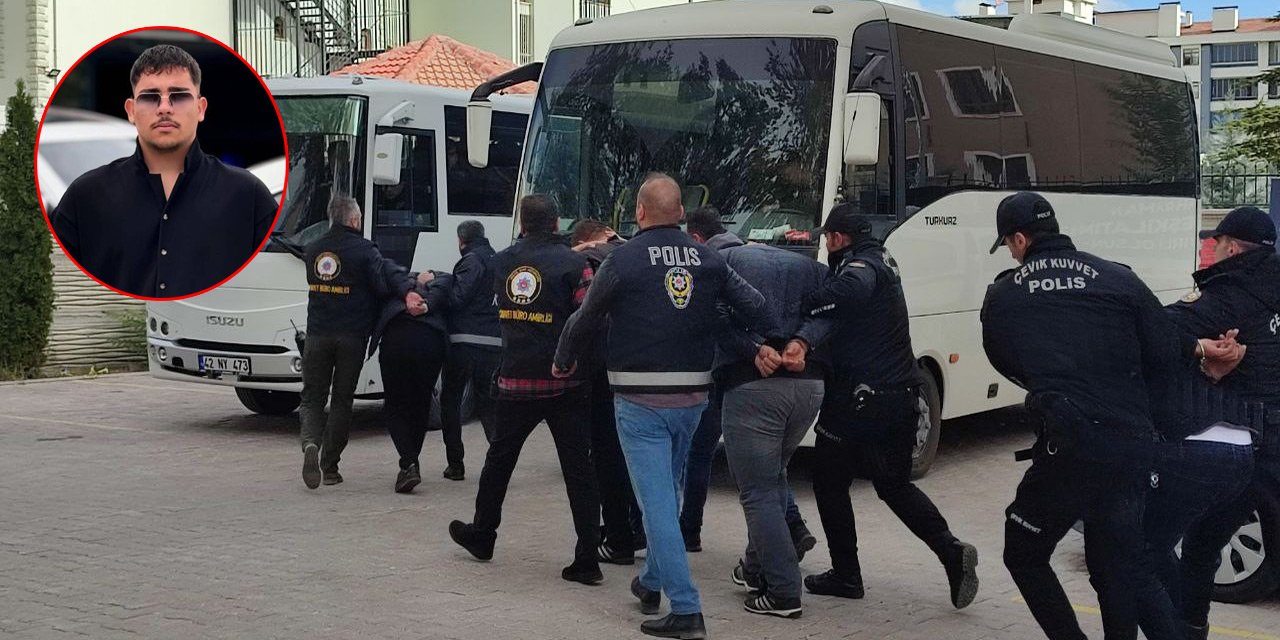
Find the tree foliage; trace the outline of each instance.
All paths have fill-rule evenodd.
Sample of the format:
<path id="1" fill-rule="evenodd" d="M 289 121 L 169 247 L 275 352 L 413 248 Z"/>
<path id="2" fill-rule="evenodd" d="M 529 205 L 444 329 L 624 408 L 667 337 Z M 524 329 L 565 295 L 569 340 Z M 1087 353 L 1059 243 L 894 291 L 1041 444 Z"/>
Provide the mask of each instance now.
<path id="1" fill-rule="evenodd" d="M 52 317 L 53 293 L 52 284 L 51 237 L 40 210 L 33 169 L 36 137 L 36 125 L 33 100 L 19 80 L 16 93 L 7 103 L 6 128 L 0 135 L 0 256 L 4 256 L 5 267 L 0 270 L 0 369 L 30 375 L 41 365 Z"/>

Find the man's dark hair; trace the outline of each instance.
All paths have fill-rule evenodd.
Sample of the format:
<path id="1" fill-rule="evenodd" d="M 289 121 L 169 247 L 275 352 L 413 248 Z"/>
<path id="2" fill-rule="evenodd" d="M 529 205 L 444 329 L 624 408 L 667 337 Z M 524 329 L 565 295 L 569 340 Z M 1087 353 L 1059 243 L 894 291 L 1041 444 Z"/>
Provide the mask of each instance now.
<path id="1" fill-rule="evenodd" d="M 722 223 L 720 213 L 714 206 L 704 205 L 686 214 L 686 228 L 689 233 L 695 233 L 705 239 L 727 232 Z"/>
<path id="2" fill-rule="evenodd" d="M 1056 218 L 1050 218 L 1039 220 L 1015 230 L 1015 233 L 1022 233 L 1029 239 L 1032 244 L 1049 236 L 1060 233 L 1060 229 L 1059 224 Z"/>
<path id="3" fill-rule="evenodd" d="M 598 220 L 588 219 L 582 219 L 573 225 L 572 229 L 571 244 L 575 245 L 590 241 L 604 233 L 609 229 L 608 225 Z"/>
<path id="4" fill-rule="evenodd" d="M 186 51 L 174 45 L 162 44 L 148 48 L 137 58 L 132 67 L 130 75 L 131 88 L 135 88 L 141 76 L 145 74 L 157 74 L 173 69 L 186 69 L 189 73 L 197 91 L 201 84 L 201 70 L 196 60 Z"/>
<path id="5" fill-rule="evenodd" d="M 525 233 L 555 233 L 558 229 L 558 216 L 555 205 L 550 197 L 540 194 L 533 194 L 522 197 L 519 209 L 521 230 Z"/>
<path id="6" fill-rule="evenodd" d="M 485 231 L 482 223 L 475 220 L 468 220 L 459 224 L 457 228 L 457 237 L 465 244 L 469 244 L 476 240 L 485 238 Z"/>

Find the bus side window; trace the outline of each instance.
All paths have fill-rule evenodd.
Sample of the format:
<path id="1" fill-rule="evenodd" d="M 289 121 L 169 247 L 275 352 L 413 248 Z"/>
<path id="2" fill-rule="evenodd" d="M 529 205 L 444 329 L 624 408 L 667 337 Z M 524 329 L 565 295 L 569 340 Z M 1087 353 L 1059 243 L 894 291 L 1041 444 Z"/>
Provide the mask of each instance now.
<path id="1" fill-rule="evenodd" d="M 466 113 L 463 107 L 445 106 L 445 143 L 448 214 L 459 216 L 512 216 L 514 208 L 514 198 L 528 115 L 494 110 L 491 134 L 489 165 L 482 169 L 471 166 L 467 160 L 466 145 Z"/>
<path id="2" fill-rule="evenodd" d="M 377 133 L 400 133 L 403 137 L 403 144 L 400 180 L 396 185 L 376 185 L 374 193 L 374 225 L 372 236 L 383 255 L 406 267 L 410 268 L 419 233 L 437 231 L 439 227 L 435 191 L 434 132 L 406 129 L 379 128 Z"/>
<path id="3" fill-rule="evenodd" d="M 845 201 L 855 204 L 860 212 L 876 218 L 876 232 L 887 231 L 897 220 L 893 209 L 892 166 L 892 120 L 891 116 L 892 102 L 886 100 L 882 102 L 880 132 L 879 157 L 875 165 L 844 165 L 842 185 Z"/>

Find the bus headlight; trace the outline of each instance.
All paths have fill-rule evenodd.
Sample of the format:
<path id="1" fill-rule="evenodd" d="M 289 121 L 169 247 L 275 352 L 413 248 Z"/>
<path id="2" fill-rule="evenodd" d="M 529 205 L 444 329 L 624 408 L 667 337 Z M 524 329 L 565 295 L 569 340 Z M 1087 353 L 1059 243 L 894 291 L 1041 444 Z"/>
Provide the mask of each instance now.
<path id="1" fill-rule="evenodd" d="M 292 370 L 296 373 L 302 373 L 302 359 L 299 357 L 294 357 L 291 362 L 291 366 Z"/>
<path id="2" fill-rule="evenodd" d="M 167 351 L 165 347 L 159 347 L 157 350 L 157 356 L 160 361 L 163 362 L 167 361 Z"/>

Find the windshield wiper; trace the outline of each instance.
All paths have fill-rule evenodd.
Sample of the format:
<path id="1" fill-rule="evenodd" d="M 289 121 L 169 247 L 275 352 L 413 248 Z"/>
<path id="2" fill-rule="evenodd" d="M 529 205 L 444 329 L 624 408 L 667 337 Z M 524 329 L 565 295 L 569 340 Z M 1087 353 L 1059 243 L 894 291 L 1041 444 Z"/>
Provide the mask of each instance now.
<path id="1" fill-rule="evenodd" d="M 284 248 L 288 252 L 300 259 L 304 259 L 305 254 L 303 249 L 287 241 L 283 237 L 285 233 L 281 230 L 276 230 L 271 233 L 270 240 Z"/>

